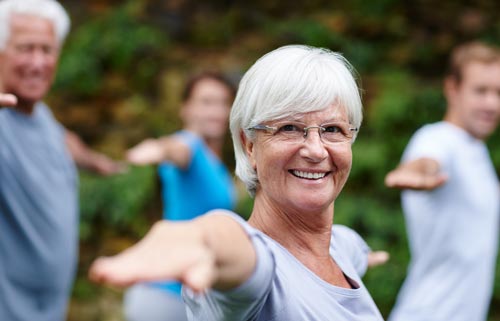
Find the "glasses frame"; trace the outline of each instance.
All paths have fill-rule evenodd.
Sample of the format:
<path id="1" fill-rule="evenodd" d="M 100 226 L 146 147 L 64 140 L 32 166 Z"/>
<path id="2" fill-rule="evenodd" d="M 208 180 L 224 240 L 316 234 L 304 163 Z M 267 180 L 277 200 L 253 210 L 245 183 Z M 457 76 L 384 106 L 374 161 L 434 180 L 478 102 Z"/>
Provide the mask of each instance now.
<path id="1" fill-rule="evenodd" d="M 322 142 L 327 143 L 335 143 L 337 142 L 323 141 L 323 139 L 322 134 L 326 131 L 325 127 L 322 126 L 327 125 L 331 125 L 329 124 L 323 124 L 325 125 L 313 126 L 308 126 L 303 128 L 304 133 L 303 136 L 304 140 L 307 138 L 309 130 L 314 128 L 318 128 L 318 133 Z M 247 128 L 247 130 L 260 130 L 269 132 L 275 135 L 278 131 L 280 127 L 278 126 L 272 126 L 261 124 L 257 124 L 257 125 Z M 354 133 L 358 131 L 360 129 L 357 127 L 349 127 L 348 130 L 353 133 L 351 137 L 346 137 L 349 138 L 344 141 L 337 141 L 340 142 L 345 142 L 353 139 L 354 135 Z"/>

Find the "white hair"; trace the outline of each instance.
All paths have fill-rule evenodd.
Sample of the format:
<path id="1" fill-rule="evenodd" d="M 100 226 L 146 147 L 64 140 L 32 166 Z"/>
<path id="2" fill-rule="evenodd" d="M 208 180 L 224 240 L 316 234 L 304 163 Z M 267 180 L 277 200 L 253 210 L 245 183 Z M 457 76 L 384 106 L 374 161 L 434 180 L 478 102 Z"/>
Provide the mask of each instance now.
<path id="1" fill-rule="evenodd" d="M 242 180 L 250 194 L 254 197 L 258 182 L 257 173 L 250 163 L 241 140 L 240 134 L 244 134 L 250 140 L 254 140 L 254 133 L 249 128 L 264 122 L 295 116 L 299 114 L 323 110 L 333 103 L 345 109 L 350 123 L 355 127 L 359 128 L 362 120 L 362 106 L 360 94 L 354 75 L 354 69 L 342 55 L 323 48 L 317 48 L 300 45 L 289 45 L 277 49 L 261 57 L 246 73 L 242 79 L 231 111 L 230 124 L 236 160 L 236 175 Z"/>
<path id="2" fill-rule="evenodd" d="M 6 44 L 10 36 L 10 19 L 13 14 L 25 14 L 48 19 L 53 23 L 55 33 L 61 46 L 70 28 L 70 19 L 64 8 L 56 0 L 0 0 L 0 50 L 5 49 Z"/>

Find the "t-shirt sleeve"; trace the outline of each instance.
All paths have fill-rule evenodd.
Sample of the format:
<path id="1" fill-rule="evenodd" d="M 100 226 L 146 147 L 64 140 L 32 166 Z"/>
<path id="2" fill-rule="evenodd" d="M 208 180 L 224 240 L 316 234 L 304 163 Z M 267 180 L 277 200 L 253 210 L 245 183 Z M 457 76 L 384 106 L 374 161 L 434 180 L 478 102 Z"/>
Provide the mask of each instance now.
<path id="1" fill-rule="evenodd" d="M 368 255 L 371 251 L 370 247 L 366 243 L 357 232 L 345 226 L 341 225 L 333 225 L 332 232 L 333 242 L 338 248 L 342 248 L 348 257 L 354 268 L 357 274 L 361 277 L 365 274 L 368 266 Z"/>
<path id="2" fill-rule="evenodd" d="M 448 145 L 447 140 L 443 136 L 447 133 L 429 126 L 424 126 L 415 133 L 408 144 L 401 161 L 409 161 L 424 157 L 432 158 L 439 162 L 442 166 L 447 163 L 448 149 Z"/>
<path id="3" fill-rule="evenodd" d="M 229 321 L 248 320 L 253 320 L 260 311 L 269 293 L 274 275 L 275 263 L 273 255 L 262 236 L 258 233 L 236 214 L 228 212 L 230 216 L 240 223 L 250 238 L 256 252 L 257 258 L 256 267 L 249 279 L 239 286 L 229 291 L 223 291 L 209 290 L 202 294 L 195 294 L 187 288 L 183 288 L 183 298 L 187 306 L 187 311 L 189 320 L 225 320 Z"/>

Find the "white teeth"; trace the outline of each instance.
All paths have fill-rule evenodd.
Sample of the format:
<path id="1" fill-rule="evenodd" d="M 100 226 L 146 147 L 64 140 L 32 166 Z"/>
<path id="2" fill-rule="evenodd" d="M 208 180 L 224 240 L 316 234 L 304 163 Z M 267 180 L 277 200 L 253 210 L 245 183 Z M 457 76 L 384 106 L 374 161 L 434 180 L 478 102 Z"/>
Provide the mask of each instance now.
<path id="1" fill-rule="evenodd" d="M 313 179 L 318 179 L 322 178 L 327 174 L 325 173 L 314 173 L 301 171 L 295 170 L 293 172 L 294 176 L 295 175 L 302 178 Z"/>

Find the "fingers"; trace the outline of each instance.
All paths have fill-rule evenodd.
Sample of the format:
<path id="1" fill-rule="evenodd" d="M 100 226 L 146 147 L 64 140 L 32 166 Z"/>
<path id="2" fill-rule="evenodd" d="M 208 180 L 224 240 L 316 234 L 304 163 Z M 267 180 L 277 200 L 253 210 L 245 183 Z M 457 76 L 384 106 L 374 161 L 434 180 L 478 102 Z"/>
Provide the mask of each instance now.
<path id="1" fill-rule="evenodd" d="M 447 181 L 448 177 L 444 174 L 440 173 L 432 174 L 424 174 L 402 173 L 396 170 L 391 172 L 386 176 L 385 181 L 385 185 L 390 188 L 404 189 L 423 190 L 431 190 L 436 188 L 442 185 Z"/>
<path id="2" fill-rule="evenodd" d="M 116 256 L 99 258 L 91 266 L 88 275 L 91 281 L 121 287 L 128 286 L 139 282 L 152 281 L 178 280 L 190 287 L 196 292 L 200 292 L 210 287 L 215 282 L 216 272 L 216 267 L 214 255 L 206 246 L 202 240 L 188 224 L 174 223 L 163 221 L 156 224 L 140 242 Z"/>
<path id="3" fill-rule="evenodd" d="M 127 172 L 129 168 L 128 169 L 128 165 L 124 162 L 116 161 L 109 159 L 106 163 L 102 164 L 101 168 L 100 169 L 100 174 L 105 176 L 119 174 L 123 174 Z"/>
<path id="4" fill-rule="evenodd" d="M 0 106 L 5 107 L 12 107 L 16 105 L 17 103 L 17 97 L 11 94 L 6 94 L 0 93 Z"/>
<path id="5" fill-rule="evenodd" d="M 400 164 L 396 169 L 388 173 L 385 178 L 385 185 L 390 188 L 422 190 L 432 190 L 444 184 L 447 180 L 447 176 L 441 172 L 440 164 L 435 159 L 423 157 L 415 160 Z"/>
<path id="6" fill-rule="evenodd" d="M 391 171 L 386 175 L 385 180 L 384 182 L 387 187 L 392 188 L 397 188 L 399 184 L 398 183 L 398 178 L 396 173 L 394 172 L 396 171 Z"/>
<path id="7" fill-rule="evenodd" d="M 101 257 L 93 262 L 89 270 L 88 276 L 93 282 L 107 284 L 120 287 L 125 287 L 139 282 L 148 280 L 148 277 L 152 274 L 153 278 L 159 278 L 156 273 L 155 269 L 158 265 L 151 261 L 150 253 L 147 252 L 147 249 L 143 249 L 142 241 L 137 244 L 117 255 L 109 257 Z"/>
<path id="8" fill-rule="evenodd" d="M 388 252 L 384 251 L 373 251 L 375 252 L 370 252 L 368 255 L 368 267 L 372 267 L 384 264 L 389 260 L 390 256 Z"/>
<path id="9" fill-rule="evenodd" d="M 88 276 L 90 280 L 96 283 L 110 284 L 121 287 L 125 287 L 133 283 L 134 278 L 128 275 L 127 275 L 126 271 L 120 271 L 121 265 L 119 264 L 111 258 L 106 258 L 102 257 L 97 259 L 91 266 L 89 270 Z"/>
<path id="10" fill-rule="evenodd" d="M 154 140 L 149 139 L 130 149 L 126 153 L 126 160 L 132 164 L 139 165 L 146 165 L 153 164 L 157 163 L 161 161 L 161 151 L 158 145 Z"/>

